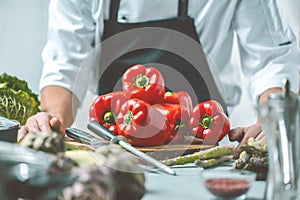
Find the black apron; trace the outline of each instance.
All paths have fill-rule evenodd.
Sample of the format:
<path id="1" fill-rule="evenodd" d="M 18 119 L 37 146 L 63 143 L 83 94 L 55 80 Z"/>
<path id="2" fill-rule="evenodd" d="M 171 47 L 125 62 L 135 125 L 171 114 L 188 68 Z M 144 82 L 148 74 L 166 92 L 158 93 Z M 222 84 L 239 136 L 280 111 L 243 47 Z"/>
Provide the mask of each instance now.
<path id="1" fill-rule="evenodd" d="M 209 69 L 194 26 L 194 20 L 187 15 L 188 0 L 178 0 L 178 17 L 174 18 L 161 20 L 138 23 L 118 23 L 117 19 L 117 15 L 119 8 L 120 0 L 111 0 L 109 20 L 104 20 L 104 31 L 102 39 L 102 49 L 100 63 L 100 71 L 98 89 L 99 95 L 118 90 L 122 90 L 121 76 L 131 66 L 137 64 L 141 64 L 158 68 L 162 74 L 165 82 L 166 90 L 177 91 L 185 91 L 190 94 L 194 105 L 199 102 L 210 99 L 214 99 L 220 102 L 225 110 L 225 104 L 216 86 Z"/>

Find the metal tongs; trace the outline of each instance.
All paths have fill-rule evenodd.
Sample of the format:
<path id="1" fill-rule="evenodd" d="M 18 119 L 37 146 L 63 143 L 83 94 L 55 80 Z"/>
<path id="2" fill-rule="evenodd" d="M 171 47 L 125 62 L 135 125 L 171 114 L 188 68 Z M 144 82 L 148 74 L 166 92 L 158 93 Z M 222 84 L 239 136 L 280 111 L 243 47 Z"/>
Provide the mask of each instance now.
<path id="1" fill-rule="evenodd" d="M 174 170 L 155 159 L 140 151 L 126 142 L 122 140 L 120 140 L 120 138 L 116 136 L 104 127 L 99 124 L 99 123 L 92 121 L 91 120 L 88 124 L 88 129 L 92 131 L 101 137 L 105 139 L 110 141 L 111 143 L 120 145 L 122 147 L 136 156 L 153 165 L 164 172 L 171 175 L 176 175 L 175 171 Z"/>

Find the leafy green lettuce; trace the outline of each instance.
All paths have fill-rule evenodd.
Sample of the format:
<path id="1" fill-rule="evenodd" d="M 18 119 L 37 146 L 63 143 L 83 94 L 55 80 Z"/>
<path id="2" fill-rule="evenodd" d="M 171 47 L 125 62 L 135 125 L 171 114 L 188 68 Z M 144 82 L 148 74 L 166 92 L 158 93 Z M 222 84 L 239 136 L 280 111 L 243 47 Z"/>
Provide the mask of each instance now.
<path id="1" fill-rule="evenodd" d="M 25 80 L 21 80 L 15 76 L 11 76 L 5 73 L 0 75 L 0 116 L 5 117 L 9 119 L 19 121 L 22 126 L 26 123 L 27 118 L 35 114 L 39 111 L 38 106 L 39 106 L 39 102 L 37 94 L 33 93 L 31 89 L 29 88 L 27 83 Z"/>

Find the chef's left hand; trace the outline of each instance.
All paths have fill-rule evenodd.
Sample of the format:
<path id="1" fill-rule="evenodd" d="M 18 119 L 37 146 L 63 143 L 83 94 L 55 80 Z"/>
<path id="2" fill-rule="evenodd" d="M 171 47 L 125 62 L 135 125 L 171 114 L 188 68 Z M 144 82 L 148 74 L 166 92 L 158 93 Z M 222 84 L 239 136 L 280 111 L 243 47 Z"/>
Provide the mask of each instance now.
<path id="1" fill-rule="evenodd" d="M 239 144 L 234 155 L 234 158 L 238 158 L 239 155 L 241 151 L 240 147 L 241 145 L 246 143 L 249 138 L 252 137 L 256 139 L 254 140 L 259 140 L 263 138 L 265 136 L 265 132 L 263 131 L 259 122 L 258 120 L 256 123 L 250 126 L 246 127 L 238 127 L 230 130 L 228 134 L 230 142 L 231 141 L 238 141 L 239 143 Z"/>
<path id="2" fill-rule="evenodd" d="M 23 126 L 18 130 L 18 134 L 17 141 L 21 141 L 25 135 L 29 132 L 34 131 L 34 132 L 37 131 L 55 131 L 64 135 L 65 131 L 65 127 L 62 121 L 57 116 L 49 114 L 50 113 L 44 112 L 40 112 L 28 118 L 26 124 Z"/>

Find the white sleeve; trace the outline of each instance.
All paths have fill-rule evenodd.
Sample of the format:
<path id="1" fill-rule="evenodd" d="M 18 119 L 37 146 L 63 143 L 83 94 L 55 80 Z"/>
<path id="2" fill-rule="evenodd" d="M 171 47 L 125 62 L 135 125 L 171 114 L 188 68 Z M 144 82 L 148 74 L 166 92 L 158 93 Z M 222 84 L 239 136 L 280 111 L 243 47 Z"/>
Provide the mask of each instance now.
<path id="1" fill-rule="evenodd" d="M 49 6 L 48 38 L 42 54 L 42 58 L 44 63 L 40 84 L 40 90 L 49 85 L 61 86 L 73 92 L 81 102 L 85 94 L 88 83 L 88 78 L 87 74 L 81 73 L 80 66 L 89 53 L 93 48 L 95 37 L 95 24 L 91 14 L 92 10 L 92 1 L 86 0 L 51 0 Z M 74 85 L 75 80 L 80 78 L 81 86 L 82 88 L 74 90 L 74 87 L 79 87 Z"/>
<path id="2" fill-rule="evenodd" d="M 287 23 L 282 19 L 277 5 L 275 0 L 252 0 L 250 1 L 241 1 L 238 7 L 234 25 L 237 31 L 239 47 L 241 55 L 241 63 L 242 69 L 245 75 L 250 78 L 250 92 L 254 102 L 257 103 L 259 95 L 269 88 L 276 87 L 282 87 L 282 82 L 284 78 L 288 78 L 291 83 L 291 90 L 297 93 L 299 85 L 299 72 L 300 56 L 297 42 L 295 37 Z"/>

